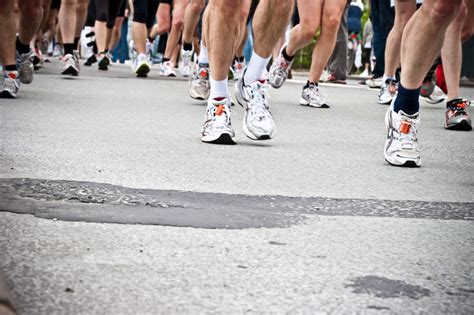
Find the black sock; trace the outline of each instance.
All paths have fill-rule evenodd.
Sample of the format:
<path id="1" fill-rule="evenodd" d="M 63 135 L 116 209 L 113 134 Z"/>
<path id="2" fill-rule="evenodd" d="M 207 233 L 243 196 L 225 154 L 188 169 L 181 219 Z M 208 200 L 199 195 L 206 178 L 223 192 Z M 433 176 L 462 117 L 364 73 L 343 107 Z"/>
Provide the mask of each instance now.
<path id="1" fill-rule="evenodd" d="M 286 50 L 286 46 L 285 46 L 282 51 L 282 54 L 285 60 L 290 61 L 292 61 L 294 58 L 294 56 L 292 56 L 288 55 Z"/>
<path id="2" fill-rule="evenodd" d="M 64 53 L 65 55 L 69 54 L 73 55 L 74 53 L 74 43 L 66 43 L 63 45 L 64 49 Z"/>
<path id="3" fill-rule="evenodd" d="M 189 43 L 183 42 L 183 50 L 188 51 L 192 51 L 193 47 L 192 43 Z"/>
<path id="4" fill-rule="evenodd" d="M 420 107 L 419 102 L 420 88 L 414 89 L 405 89 L 399 82 L 398 93 L 394 103 L 393 111 L 397 113 L 401 110 L 408 115 L 412 115 L 418 112 Z"/>
<path id="5" fill-rule="evenodd" d="M 6 71 L 17 71 L 17 67 L 15 63 L 14 65 L 5 65 L 4 68 Z"/>
<path id="6" fill-rule="evenodd" d="M 238 57 L 237 55 L 235 58 L 235 62 L 236 61 L 240 63 L 244 62 L 244 56 Z"/>
<path id="7" fill-rule="evenodd" d="M 80 37 L 75 37 L 74 40 L 74 48 L 77 49 L 78 49 L 78 45 L 79 43 Z"/>
<path id="8" fill-rule="evenodd" d="M 168 58 L 163 58 L 162 61 L 164 63 L 170 61 L 170 59 Z"/>
<path id="9" fill-rule="evenodd" d="M 16 50 L 21 54 L 25 54 L 30 52 L 30 48 L 29 44 L 23 44 L 19 39 L 19 37 L 17 37 L 16 40 Z"/>
<path id="10" fill-rule="evenodd" d="M 306 86 L 305 84 L 304 88 L 308 88 L 310 85 L 317 86 L 318 86 L 318 82 L 315 82 L 307 81 Z"/>

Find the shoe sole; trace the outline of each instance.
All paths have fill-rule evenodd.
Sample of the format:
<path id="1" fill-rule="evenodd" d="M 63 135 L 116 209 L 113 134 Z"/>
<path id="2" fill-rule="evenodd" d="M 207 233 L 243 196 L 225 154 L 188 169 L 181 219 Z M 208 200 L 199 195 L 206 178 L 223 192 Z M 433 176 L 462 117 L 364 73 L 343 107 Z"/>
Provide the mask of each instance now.
<path id="1" fill-rule="evenodd" d="M 385 157 L 385 161 L 389 164 L 393 166 L 400 167 L 413 168 L 417 168 L 421 166 L 421 162 L 420 164 L 418 164 L 414 161 L 410 160 L 404 162 L 406 163 L 400 164 L 396 164 L 391 162 L 386 158 Z"/>
<path id="2" fill-rule="evenodd" d="M 137 77 L 147 77 L 147 75 L 150 71 L 150 67 L 148 65 L 144 64 L 142 64 L 135 72 L 135 73 Z"/>
<path id="3" fill-rule="evenodd" d="M 470 131 L 472 130 L 472 126 L 466 121 L 464 120 L 459 123 L 454 125 L 448 126 L 445 125 L 445 129 L 449 130 L 462 131 Z"/>
<path id="4" fill-rule="evenodd" d="M 65 71 L 61 72 L 62 75 L 67 75 L 78 76 L 79 73 L 78 72 L 73 66 L 68 67 Z"/>
<path id="5" fill-rule="evenodd" d="M 325 103 L 320 106 L 312 105 L 310 103 L 303 99 L 300 99 L 300 103 L 298 103 L 302 106 L 310 107 L 315 108 L 321 108 L 325 109 L 330 108 L 330 105 Z"/>
<path id="6" fill-rule="evenodd" d="M 15 99 L 16 97 L 16 95 L 14 95 L 6 91 L 2 91 L 0 94 L 0 98 L 11 99 Z"/>
<path id="7" fill-rule="evenodd" d="M 202 142 L 207 143 L 216 144 L 231 145 L 235 145 L 236 143 L 230 134 L 224 133 L 217 138 L 218 139 L 213 139 L 207 140 L 206 138 L 202 138 Z"/>

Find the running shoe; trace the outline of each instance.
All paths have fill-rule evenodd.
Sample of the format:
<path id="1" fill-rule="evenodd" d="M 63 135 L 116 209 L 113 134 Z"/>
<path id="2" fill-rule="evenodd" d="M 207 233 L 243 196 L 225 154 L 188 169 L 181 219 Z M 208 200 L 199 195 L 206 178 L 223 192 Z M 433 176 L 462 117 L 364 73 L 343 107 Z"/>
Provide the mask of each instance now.
<path id="1" fill-rule="evenodd" d="M 134 60 L 132 64 L 132 68 L 137 77 L 146 77 L 148 73 L 149 73 L 151 69 L 148 60 L 147 56 L 144 54 L 139 54 Z"/>
<path id="2" fill-rule="evenodd" d="M 207 100 L 209 97 L 210 84 L 209 81 L 209 64 L 196 64 L 192 75 L 190 79 L 189 87 L 188 91 L 191 98 L 201 100 Z"/>
<path id="3" fill-rule="evenodd" d="M 32 55 L 34 54 L 30 51 L 29 53 L 21 54 L 17 51 L 16 54 L 16 59 L 19 76 L 21 83 L 26 84 L 30 84 L 33 80 L 33 76 L 34 68 L 32 60 Z"/>
<path id="4" fill-rule="evenodd" d="M 90 66 L 98 61 L 96 56 L 97 55 L 93 54 L 89 56 L 84 63 L 84 66 Z"/>
<path id="5" fill-rule="evenodd" d="M 192 50 L 188 51 L 184 50 L 181 50 L 181 60 L 179 64 L 179 70 L 182 76 L 187 77 L 191 76 L 192 66 L 192 60 L 193 52 Z"/>
<path id="6" fill-rule="evenodd" d="M 302 94 L 300 101 L 300 105 L 304 106 L 308 106 L 318 108 L 329 108 L 330 106 L 326 101 L 319 91 L 319 87 L 313 83 L 310 83 L 303 87 Z"/>
<path id="7" fill-rule="evenodd" d="M 441 88 L 436 85 L 433 86 L 432 91 L 428 96 L 424 97 L 427 102 L 433 104 L 437 104 L 442 102 L 446 100 L 446 96 L 442 90 Z M 420 90 L 420 94 L 421 96 L 421 91 L 423 90 Z"/>
<path id="8" fill-rule="evenodd" d="M 5 71 L 3 74 L 3 78 L 1 82 L 0 89 L 0 98 L 16 98 L 16 96 L 18 92 L 20 84 L 20 80 L 18 71 Z"/>
<path id="9" fill-rule="evenodd" d="M 332 74 L 330 74 L 327 78 L 325 82 L 329 83 L 342 84 L 347 84 L 346 80 L 338 79 L 337 79 L 336 75 Z"/>
<path id="10" fill-rule="evenodd" d="M 381 77 L 374 77 L 367 79 L 365 82 L 368 87 L 373 88 L 380 88 L 383 82 L 382 83 L 383 78 Z"/>
<path id="11" fill-rule="evenodd" d="M 268 81 L 273 88 L 280 88 L 286 80 L 288 77 L 288 73 L 290 66 L 291 68 L 292 61 L 287 61 L 283 56 L 281 52 L 280 54 L 272 64 L 272 65 L 268 73 Z"/>
<path id="12" fill-rule="evenodd" d="M 44 58 L 42 53 L 40 49 L 36 48 L 33 51 L 32 58 L 32 62 L 35 72 L 43 67 Z"/>
<path id="13" fill-rule="evenodd" d="M 62 57 L 64 52 L 63 53 L 63 49 L 61 45 L 60 44 L 56 44 L 54 47 L 53 53 L 53 57 L 56 58 L 60 58 Z"/>
<path id="14" fill-rule="evenodd" d="M 380 88 L 378 96 L 378 101 L 380 104 L 384 104 L 389 105 L 392 101 L 395 96 L 396 96 L 398 88 L 398 82 L 391 78 L 387 78 Z"/>
<path id="15" fill-rule="evenodd" d="M 107 53 L 101 53 L 100 55 L 99 53 L 98 68 L 98 69 L 103 71 L 107 71 L 109 66 L 111 62 Z"/>
<path id="16" fill-rule="evenodd" d="M 248 138 L 255 140 L 267 140 L 273 138 L 275 133 L 275 126 L 273 118 L 269 109 L 268 100 L 268 86 L 265 80 L 258 80 L 248 85 L 244 84 L 244 74 L 235 84 L 235 97 L 237 101 L 245 110 L 243 122 L 243 131 Z"/>
<path id="17" fill-rule="evenodd" d="M 68 54 L 62 58 L 60 65 L 62 75 L 67 75 L 78 76 L 79 74 L 79 70 L 76 58 L 74 55 Z"/>
<path id="18" fill-rule="evenodd" d="M 242 77 L 244 71 L 246 66 L 245 61 L 241 62 L 237 60 L 234 60 L 234 62 L 231 67 L 231 70 L 233 75 L 233 79 L 237 81 L 238 80 Z"/>
<path id="19" fill-rule="evenodd" d="M 394 112 L 390 106 L 386 112 L 385 123 L 387 131 L 387 137 L 384 149 L 385 160 L 391 165 L 409 167 L 419 167 L 421 163 L 420 151 L 417 136 L 417 131 L 419 124 L 419 114 L 408 115 L 402 111 Z"/>
<path id="20" fill-rule="evenodd" d="M 445 129 L 452 130 L 468 131 L 472 130 L 472 124 L 470 116 L 466 108 L 470 106 L 470 101 L 462 99 L 455 99 L 447 102 L 447 108 L 445 114 Z"/>
<path id="21" fill-rule="evenodd" d="M 203 126 L 201 132 L 201 136 L 202 142 L 218 144 L 235 144 L 234 137 L 235 139 L 235 133 L 231 124 L 231 113 L 230 106 L 231 102 L 229 98 L 221 98 L 219 99 L 212 99 L 208 100 L 208 107 L 206 112 Z"/>
<path id="22" fill-rule="evenodd" d="M 159 70 L 160 76 L 169 77 L 176 77 L 176 74 L 174 70 L 172 69 L 170 61 L 167 61 L 160 64 L 160 68 Z"/>

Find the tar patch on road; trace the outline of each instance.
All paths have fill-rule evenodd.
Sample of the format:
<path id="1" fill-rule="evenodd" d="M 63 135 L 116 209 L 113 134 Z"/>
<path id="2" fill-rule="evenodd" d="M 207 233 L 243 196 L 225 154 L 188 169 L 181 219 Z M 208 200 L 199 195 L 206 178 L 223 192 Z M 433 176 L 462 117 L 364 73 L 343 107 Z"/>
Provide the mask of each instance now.
<path id="1" fill-rule="evenodd" d="M 307 218 L 315 215 L 392 217 L 459 220 L 473 220 L 474 203 L 456 203 L 349 199 L 283 197 L 285 196 L 254 196 L 234 194 L 203 193 L 166 190 L 135 189 L 100 183 L 53 180 L 27 179 L 0 179 L 0 211 L 30 214 L 43 218 L 73 221 L 132 224 L 147 224 L 205 228 L 231 229 L 288 227 L 302 222 Z"/>
<path id="2" fill-rule="evenodd" d="M 379 298 L 397 298 L 406 297 L 417 300 L 423 297 L 427 297 L 431 295 L 430 290 L 419 286 L 409 284 L 403 281 L 390 279 L 382 277 L 369 275 L 370 276 L 359 277 L 352 280 L 353 283 L 345 286 L 349 288 L 353 288 L 353 293 L 360 294 L 371 294 Z"/>

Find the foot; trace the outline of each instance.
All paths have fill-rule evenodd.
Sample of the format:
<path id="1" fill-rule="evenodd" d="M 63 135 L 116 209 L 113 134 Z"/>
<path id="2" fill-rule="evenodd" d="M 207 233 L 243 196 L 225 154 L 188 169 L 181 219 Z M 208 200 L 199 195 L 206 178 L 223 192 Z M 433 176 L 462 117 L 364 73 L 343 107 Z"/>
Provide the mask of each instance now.
<path id="1" fill-rule="evenodd" d="M 234 60 L 234 62 L 232 66 L 231 65 L 231 70 L 233 75 L 233 79 L 237 81 L 238 80 L 242 77 L 244 71 L 246 66 L 245 61 L 241 62 L 237 61 L 239 60 Z"/>
<path id="2" fill-rule="evenodd" d="M 380 88 L 378 96 L 378 101 L 380 104 L 384 104 L 389 105 L 392 101 L 393 99 L 396 95 L 398 88 L 398 82 L 393 79 L 389 78 L 384 82 L 383 82 L 381 87 Z"/>
<path id="3" fill-rule="evenodd" d="M 33 80 L 33 74 L 34 70 L 33 61 L 32 62 L 33 54 L 31 50 L 29 53 L 21 54 L 17 51 L 16 54 L 17 65 L 19 76 L 21 83 L 26 84 L 30 84 Z"/>
<path id="4" fill-rule="evenodd" d="M 103 71 L 107 71 L 109 66 L 111 62 L 107 54 L 106 53 L 102 53 L 99 55 L 98 64 L 98 69 Z"/>
<path id="5" fill-rule="evenodd" d="M 210 87 L 209 78 L 209 64 L 196 64 L 192 75 L 190 80 L 190 84 L 188 92 L 190 96 L 194 99 L 203 100 L 207 100 L 209 97 L 209 91 Z"/>
<path id="6" fill-rule="evenodd" d="M 178 67 L 180 72 L 182 76 L 187 77 L 191 76 L 192 64 L 192 58 L 193 52 L 191 49 L 190 51 L 182 50 L 181 53 L 181 60 Z"/>
<path id="7" fill-rule="evenodd" d="M 387 139 L 385 144 L 384 153 L 385 159 L 390 165 L 409 167 L 419 167 L 421 164 L 420 152 L 417 139 L 417 131 L 419 124 L 418 113 L 411 115 L 406 115 L 403 111 L 395 112 L 389 107 L 386 113 L 385 121 L 387 132 Z"/>
<path id="8" fill-rule="evenodd" d="M 471 104 L 468 100 L 460 99 L 455 99 L 447 102 L 447 108 L 445 114 L 445 129 L 451 130 L 468 131 L 472 130 L 472 124 L 470 116 L 467 111 L 467 107 Z"/>
<path id="9" fill-rule="evenodd" d="M 163 63 L 160 66 L 160 76 L 169 77 L 176 77 L 176 73 L 175 72 L 171 66 L 170 62 L 168 61 Z"/>
<path id="10" fill-rule="evenodd" d="M 0 88 L 0 98 L 16 98 L 19 88 L 20 84 L 20 80 L 18 71 L 5 71 L 3 74 L 3 80 L 1 81 Z"/>
<path id="11" fill-rule="evenodd" d="M 347 83 L 346 80 L 340 79 L 337 78 L 334 74 L 330 74 L 327 78 L 326 82 L 331 83 L 341 84 L 345 84 Z"/>
<path id="12" fill-rule="evenodd" d="M 144 54 L 140 54 L 133 60 L 132 64 L 132 68 L 137 77 L 146 77 L 147 75 L 150 71 L 150 64 L 149 64 L 147 56 Z"/>
<path id="13" fill-rule="evenodd" d="M 245 113 L 243 123 L 243 129 L 246 136 L 253 140 L 265 140 L 273 138 L 275 133 L 275 127 L 273 118 L 269 110 L 268 99 L 268 90 L 269 86 L 263 81 L 258 80 L 247 85 L 244 82 L 244 74 L 237 82 L 235 86 L 235 97 L 238 103 L 245 109 Z"/>
<path id="14" fill-rule="evenodd" d="M 222 98 L 218 99 L 208 99 L 208 107 L 206 112 L 205 119 L 201 132 L 201 136 L 202 142 L 218 144 L 235 144 L 234 137 L 235 139 L 235 133 L 231 124 L 231 113 L 230 108 L 231 102 L 229 98 Z"/>
<path id="15" fill-rule="evenodd" d="M 79 69 L 77 63 L 76 57 L 74 55 L 68 54 L 62 58 L 60 65 L 61 69 L 61 74 L 63 75 L 67 75 L 78 76 L 79 74 Z"/>
<path id="16" fill-rule="evenodd" d="M 329 108 L 330 106 L 326 101 L 321 94 L 319 90 L 319 87 L 313 83 L 310 83 L 303 87 L 302 95 L 300 101 L 300 105 L 305 106 L 307 106 L 319 108 Z"/>
<path id="17" fill-rule="evenodd" d="M 91 56 L 87 58 L 88 59 L 84 62 L 84 66 L 90 66 L 98 61 L 96 56 L 97 55 L 93 54 Z"/>
<path id="18" fill-rule="evenodd" d="M 280 54 L 272 64 L 268 74 L 268 81 L 270 85 L 274 88 L 280 88 L 286 80 L 288 77 L 288 73 L 290 66 L 291 68 L 292 61 L 289 61 L 285 59 L 281 53 Z"/>
<path id="19" fill-rule="evenodd" d="M 380 88 L 383 82 L 382 81 L 382 77 L 374 77 L 367 79 L 365 82 L 368 87 L 373 88 Z"/>

